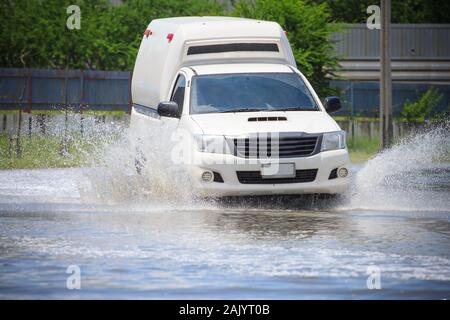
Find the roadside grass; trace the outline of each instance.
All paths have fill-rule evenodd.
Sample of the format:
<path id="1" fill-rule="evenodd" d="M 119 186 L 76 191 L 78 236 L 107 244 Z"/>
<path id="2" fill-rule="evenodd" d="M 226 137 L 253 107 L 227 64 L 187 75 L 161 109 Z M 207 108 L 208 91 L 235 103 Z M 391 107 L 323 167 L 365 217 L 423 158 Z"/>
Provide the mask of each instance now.
<path id="1" fill-rule="evenodd" d="M 352 118 L 348 116 L 332 116 L 333 119 L 337 121 L 349 121 L 353 119 L 353 121 L 359 121 L 374 122 L 378 122 L 379 120 L 378 118 L 374 117 L 356 116 L 355 116 Z"/>
<path id="2" fill-rule="evenodd" d="M 349 152 L 350 158 L 353 163 L 359 163 L 364 162 L 368 160 L 378 153 L 380 149 L 380 140 L 376 138 L 360 137 L 355 137 L 352 139 L 351 137 L 347 137 L 347 145 Z"/>
<path id="3" fill-rule="evenodd" d="M 20 155 L 17 155 L 17 140 L 10 140 L 8 134 L 0 134 L 0 169 L 20 169 L 43 168 L 53 168 L 76 167 L 87 165 L 89 161 L 89 155 L 94 153 L 95 146 L 87 140 L 80 137 L 76 139 L 72 138 L 66 144 L 66 153 L 64 146 L 63 139 L 58 137 L 34 135 L 29 136 L 24 134 L 20 138 Z"/>

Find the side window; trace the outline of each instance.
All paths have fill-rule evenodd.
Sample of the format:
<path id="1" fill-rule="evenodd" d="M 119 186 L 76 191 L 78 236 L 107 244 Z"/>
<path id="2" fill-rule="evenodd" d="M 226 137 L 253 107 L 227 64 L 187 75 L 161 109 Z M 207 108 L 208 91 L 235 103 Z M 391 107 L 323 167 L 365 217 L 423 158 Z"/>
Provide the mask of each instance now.
<path id="1" fill-rule="evenodd" d="M 186 82 L 184 74 L 183 76 L 181 73 L 178 77 L 173 90 L 172 95 L 170 100 L 178 103 L 178 110 L 180 115 L 182 114 L 184 98 Z"/>

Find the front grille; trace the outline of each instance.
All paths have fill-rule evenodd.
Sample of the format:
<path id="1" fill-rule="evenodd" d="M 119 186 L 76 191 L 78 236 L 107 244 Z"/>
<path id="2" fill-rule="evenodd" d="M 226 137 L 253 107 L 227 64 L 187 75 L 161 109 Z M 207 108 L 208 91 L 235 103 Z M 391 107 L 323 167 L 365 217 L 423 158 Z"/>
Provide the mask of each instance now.
<path id="1" fill-rule="evenodd" d="M 315 180 L 318 170 L 319 169 L 308 169 L 304 170 L 296 170 L 296 176 L 291 178 L 272 178 L 268 179 L 266 178 L 262 178 L 260 171 L 237 171 L 237 178 L 241 184 L 277 184 L 294 183 L 311 182 Z"/>
<path id="2" fill-rule="evenodd" d="M 288 158 L 309 156 L 318 153 L 320 146 L 320 136 L 299 133 L 297 134 L 278 134 L 280 135 L 261 134 L 244 138 L 233 138 L 234 154 L 237 156 L 247 158 Z"/>

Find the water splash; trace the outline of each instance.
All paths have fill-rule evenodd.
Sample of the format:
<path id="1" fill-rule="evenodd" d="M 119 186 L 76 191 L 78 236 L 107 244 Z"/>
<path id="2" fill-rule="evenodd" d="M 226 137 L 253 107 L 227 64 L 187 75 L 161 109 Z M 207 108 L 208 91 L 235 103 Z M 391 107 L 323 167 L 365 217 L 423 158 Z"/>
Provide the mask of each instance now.
<path id="1" fill-rule="evenodd" d="M 172 134 L 176 129 L 177 122 L 167 122 L 156 130 L 143 123 L 130 130 L 126 121 L 121 120 L 101 122 L 95 117 L 86 117 L 82 120 L 79 115 L 70 115 L 68 127 L 63 116 L 50 118 L 47 134 L 59 139 L 68 132 L 70 142 L 85 159 L 91 159 L 86 162 L 85 179 L 79 183 L 80 192 L 85 200 L 101 200 L 101 203 L 123 204 L 136 203 L 146 203 L 153 206 L 164 204 L 172 208 L 189 205 L 199 201 L 192 195 L 187 173 L 182 166 L 172 164 L 170 151 L 175 143 L 172 139 Z M 392 147 L 380 153 L 370 160 L 356 173 L 349 192 L 342 201 L 336 201 L 311 197 L 292 197 L 278 201 L 270 198 L 251 202 L 247 199 L 233 204 L 243 208 L 247 206 L 280 209 L 330 210 L 339 209 L 395 210 L 450 211 L 450 199 L 448 195 L 450 189 L 450 126 L 448 122 L 408 136 Z M 136 158 L 145 159 L 141 164 L 141 174 L 136 173 Z M 83 138 L 80 139 L 81 122 L 84 126 Z M 212 204 L 218 207 L 230 204 L 220 202 Z"/>
<path id="2" fill-rule="evenodd" d="M 450 127 L 448 122 L 434 127 L 418 132 L 403 139 L 392 147 L 380 153 L 366 163 L 362 169 L 357 173 L 350 190 L 347 208 L 375 210 L 399 210 L 450 211 L 450 197 L 448 197 L 450 189 Z"/>
<path id="3" fill-rule="evenodd" d="M 450 124 L 446 123 L 408 135 L 392 147 L 380 153 L 366 163 L 355 175 L 348 194 L 343 198 L 336 200 L 299 197 L 292 197 L 282 203 L 290 208 L 311 210 L 332 209 L 359 210 L 357 209 L 373 210 L 450 211 L 450 198 L 448 194 L 450 190 Z M 177 123 L 165 123 L 158 131 L 150 129 L 148 125 L 140 124 L 131 130 L 127 128 L 121 131 L 116 142 L 97 152 L 95 170 L 89 173 L 89 178 L 97 196 L 107 203 L 127 203 L 135 201 L 155 204 L 190 205 L 199 202 L 192 193 L 187 174 L 182 166 L 171 164 L 170 151 L 175 143 L 171 138 Z M 257 207 L 262 204 L 278 210 L 284 206 L 273 200 L 264 201 L 256 199 Z M 136 173 L 136 158 L 146 159 L 142 164 L 141 174 Z M 237 206 L 245 206 L 248 200 L 237 202 Z M 228 203 L 218 202 L 215 206 L 228 206 Z"/>
<path id="4" fill-rule="evenodd" d="M 109 203 L 130 203 L 137 202 L 159 203 L 184 204 L 191 203 L 194 199 L 192 195 L 187 174 L 182 166 L 171 165 L 170 152 L 175 143 L 172 139 L 172 134 L 176 129 L 176 123 L 167 123 L 155 130 L 144 123 L 138 123 L 132 130 L 128 128 L 122 131 L 115 142 L 97 150 L 94 164 L 95 170 L 91 170 L 87 175 L 92 185 L 97 197 Z"/>

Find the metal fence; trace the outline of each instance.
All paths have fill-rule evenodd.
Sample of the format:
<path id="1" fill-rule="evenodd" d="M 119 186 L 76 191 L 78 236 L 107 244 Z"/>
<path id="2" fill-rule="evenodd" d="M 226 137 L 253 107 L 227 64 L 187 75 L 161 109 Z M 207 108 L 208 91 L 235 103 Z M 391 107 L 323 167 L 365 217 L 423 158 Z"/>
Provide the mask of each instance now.
<path id="1" fill-rule="evenodd" d="M 379 113 L 379 101 L 380 97 L 379 82 L 335 80 L 330 83 L 332 87 L 337 88 L 340 92 L 343 108 L 335 115 L 348 116 L 378 117 Z M 402 83 L 394 82 L 392 86 L 392 108 L 394 116 L 398 116 L 402 110 L 403 106 L 407 101 L 412 102 L 416 101 L 430 88 L 435 88 L 442 97 L 438 105 L 432 112 L 437 113 L 450 109 L 450 86 L 445 84 L 407 83 Z"/>
<path id="2" fill-rule="evenodd" d="M 16 69 L 0 68 L 0 110 L 21 110 L 28 112 L 35 110 L 49 110 L 69 107 L 76 112 L 82 112 L 86 110 L 131 111 L 131 73 L 118 71 L 97 71 L 63 70 Z"/>

